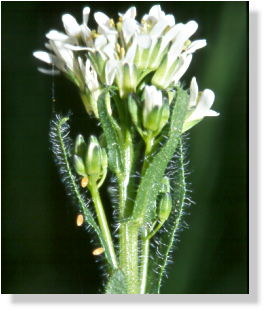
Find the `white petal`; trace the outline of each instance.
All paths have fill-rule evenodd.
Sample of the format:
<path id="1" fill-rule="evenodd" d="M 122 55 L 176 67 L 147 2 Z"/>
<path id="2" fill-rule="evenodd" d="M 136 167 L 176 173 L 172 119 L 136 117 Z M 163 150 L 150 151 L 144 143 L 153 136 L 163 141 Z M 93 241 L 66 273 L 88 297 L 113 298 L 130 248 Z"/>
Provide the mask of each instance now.
<path id="1" fill-rule="evenodd" d="M 97 24 L 101 26 L 102 25 L 106 25 L 108 23 L 109 19 L 109 17 L 105 14 L 101 12 L 96 12 L 94 15 L 94 19 L 96 20 Z"/>
<path id="2" fill-rule="evenodd" d="M 96 49 L 100 49 L 108 43 L 106 37 L 103 35 L 98 36 L 95 40 L 95 43 L 94 44 Z"/>
<path id="3" fill-rule="evenodd" d="M 210 109 L 214 101 L 215 97 L 215 95 L 213 91 L 209 89 L 205 89 L 202 93 L 200 98 L 199 103 L 200 104 L 204 106 L 207 106 L 208 109 Z"/>
<path id="4" fill-rule="evenodd" d="M 205 47 L 207 44 L 206 40 L 202 39 L 203 40 L 196 40 L 191 43 L 188 47 L 186 51 L 186 53 L 190 53 L 190 54 L 195 52 L 198 49 Z"/>
<path id="5" fill-rule="evenodd" d="M 157 20 L 164 15 L 166 14 L 161 10 L 161 6 L 159 5 L 155 5 L 150 9 L 149 14 L 149 15 L 154 16 Z"/>
<path id="6" fill-rule="evenodd" d="M 197 82 L 195 77 L 193 77 L 191 81 L 190 88 L 190 92 L 189 107 L 193 107 L 196 106 L 197 99 L 198 95 L 198 87 Z"/>
<path id="7" fill-rule="evenodd" d="M 215 96 L 212 90 L 207 89 L 203 91 L 201 95 L 197 106 L 194 111 L 190 116 L 188 119 L 188 121 L 192 121 L 201 119 L 205 117 L 206 116 L 217 116 L 219 115 L 217 112 L 213 111 L 210 112 L 210 109 L 214 101 Z"/>
<path id="8" fill-rule="evenodd" d="M 159 20 L 150 32 L 150 35 L 154 37 L 159 37 L 163 32 L 168 25 L 168 21 L 167 23 L 166 19 L 162 19 L 160 20 Z"/>
<path id="9" fill-rule="evenodd" d="M 88 47 L 79 46 L 70 44 L 65 44 L 64 47 L 74 51 L 91 51 L 92 49 Z"/>
<path id="10" fill-rule="evenodd" d="M 89 17 L 90 12 L 90 8 L 88 7 L 84 7 L 83 12 L 83 24 L 87 25 Z"/>
<path id="11" fill-rule="evenodd" d="M 106 76 L 106 84 L 108 85 L 112 85 L 112 84 L 114 80 L 117 69 L 117 62 L 115 60 L 111 60 L 111 59 L 106 62 L 105 72 Z"/>
<path id="12" fill-rule="evenodd" d="M 192 54 L 189 54 L 188 56 L 184 58 L 176 73 L 175 72 L 174 77 L 173 79 L 175 84 L 179 81 L 184 74 L 188 68 L 191 62 L 192 58 Z"/>
<path id="13" fill-rule="evenodd" d="M 50 75 L 55 76 L 60 74 L 60 71 L 51 69 L 47 69 L 39 67 L 38 66 L 37 70 L 42 73 L 48 75 Z"/>
<path id="14" fill-rule="evenodd" d="M 139 46 L 141 48 L 146 49 L 144 48 L 149 48 L 151 46 L 152 42 L 151 37 L 148 35 L 137 35 L 136 39 Z"/>
<path id="15" fill-rule="evenodd" d="M 127 44 L 133 35 L 136 31 L 137 27 L 137 24 L 135 20 L 130 18 L 124 20 L 122 24 L 123 35 L 126 43 Z"/>
<path id="16" fill-rule="evenodd" d="M 49 31 L 46 35 L 47 38 L 51 40 L 53 40 L 64 41 L 68 39 L 69 37 L 63 33 L 55 30 L 50 30 L 52 31 Z"/>
<path id="17" fill-rule="evenodd" d="M 102 48 L 102 51 L 107 55 L 109 59 L 115 59 L 116 57 L 116 53 L 115 49 L 114 49 L 112 44 L 108 43 L 110 44 L 108 44 Z"/>
<path id="18" fill-rule="evenodd" d="M 122 15 L 122 19 L 125 20 L 128 18 L 130 18 L 135 19 L 136 15 L 136 7 L 132 7 L 128 9 L 125 13 L 126 14 L 120 14 L 121 17 Z"/>
<path id="19" fill-rule="evenodd" d="M 76 20 L 72 15 L 68 14 L 64 14 L 62 17 L 62 19 L 66 33 L 70 36 L 77 36 L 80 32 L 80 27 Z"/>
<path id="20" fill-rule="evenodd" d="M 125 61 L 129 63 L 133 63 L 136 52 L 137 46 L 136 40 L 134 40 L 130 47 L 129 47 L 125 56 Z"/>
<path id="21" fill-rule="evenodd" d="M 175 17 L 173 15 L 169 14 L 170 15 L 166 15 L 166 17 L 165 17 L 169 26 L 171 27 L 175 25 Z"/>
<path id="22" fill-rule="evenodd" d="M 54 56 L 51 54 L 44 51 L 35 51 L 34 53 L 33 51 L 33 56 L 38 59 L 48 64 L 52 64 L 53 62 Z"/>
<path id="23" fill-rule="evenodd" d="M 191 36 L 195 33 L 198 27 L 198 26 L 197 22 L 196 22 L 192 20 L 193 21 L 189 21 L 186 25 L 185 23 L 185 34 L 187 37 L 187 39 L 185 41 Z"/>

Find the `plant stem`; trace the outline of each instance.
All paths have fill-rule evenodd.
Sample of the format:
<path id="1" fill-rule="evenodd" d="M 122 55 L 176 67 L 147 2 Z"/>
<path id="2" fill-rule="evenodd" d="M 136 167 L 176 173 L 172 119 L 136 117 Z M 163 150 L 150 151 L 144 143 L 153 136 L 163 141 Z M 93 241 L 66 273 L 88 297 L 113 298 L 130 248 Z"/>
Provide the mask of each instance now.
<path id="1" fill-rule="evenodd" d="M 127 286 L 128 294 L 139 294 L 139 288 L 138 265 L 138 227 L 133 223 L 125 223 L 121 225 L 120 230 L 120 265 L 126 276 L 127 282 Z"/>
<path id="2" fill-rule="evenodd" d="M 141 263 L 140 278 L 141 281 L 140 286 L 140 294 L 145 294 L 146 288 L 147 277 L 148 271 L 148 267 L 149 251 L 149 247 L 150 243 L 148 238 L 147 237 L 148 233 L 147 229 L 144 229 L 144 231 L 142 235 L 142 251 L 141 255 L 142 259 Z"/>
<path id="3" fill-rule="evenodd" d="M 130 132 L 125 132 L 125 139 L 123 148 L 124 160 L 124 169 L 122 174 L 118 175 L 119 191 L 119 217 L 121 225 L 119 231 L 120 254 L 119 252 L 120 266 L 125 274 L 127 281 L 127 289 L 129 294 L 135 294 L 139 293 L 138 261 L 138 227 L 133 223 L 128 222 L 128 218 L 130 217 L 131 209 L 130 211 L 129 189 L 132 181 L 130 178 L 131 171 L 133 163 L 133 155 L 132 140 Z"/>
<path id="4" fill-rule="evenodd" d="M 89 189 L 94 203 L 96 213 L 98 220 L 99 225 L 106 243 L 108 248 L 108 249 L 112 262 L 114 268 L 118 268 L 118 265 L 115 252 L 111 235 L 106 217 L 104 210 L 99 193 L 96 182 L 95 182 L 92 177 L 88 186 Z"/>
<path id="5" fill-rule="evenodd" d="M 150 242 L 148 238 L 147 239 L 148 233 L 148 229 L 144 228 L 142 233 L 141 240 L 141 256 L 140 277 L 140 292 L 141 294 L 145 294 L 147 278 L 148 270 L 149 250 Z M 153 139 L 152 137 L 148 137 L 145 142 L 146 142 L 144 161 L 142 169 L 142 174 L 143 176 L 145 172 L 148 167 L 148 163 L 149 163 L 148 157 L 150 154 L 152 149 L 153 143 Z"/>

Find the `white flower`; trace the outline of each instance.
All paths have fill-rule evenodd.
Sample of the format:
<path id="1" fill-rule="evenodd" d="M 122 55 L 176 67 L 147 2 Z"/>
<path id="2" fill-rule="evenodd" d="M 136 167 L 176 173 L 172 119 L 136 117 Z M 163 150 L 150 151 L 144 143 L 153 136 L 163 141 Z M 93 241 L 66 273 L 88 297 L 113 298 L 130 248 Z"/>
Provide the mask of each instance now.
<path id="1" fill-rule="evenodd" d="M 206 89 L 200 93 L 198 91 L 198 87 L 195 76 L 194 78 L 193 76 L 190 87 L 190 97 L 188 109 L 189 109 L 187 116 L 184 123 L 183 130 L 181 131 L 185 132 L 186 131 L 195 125 L 203 119 L 204 117 L 209 116 L 217 116 L 220 114 L 212 109 L 211 111 L 211 107 L 214 101 L 215 96 L 213 91 L 209 89 Z"/>
<path id="2" fill-rule="evenodd" d="M 198 49 L 206 46 L 206 40 L 196 40 L 192 42 L 189 39 L 197 29 L 198 25 L 194 20 L 184 24 L 180 23 L 176 24 L 173 15 L 164 13 L 159 5 L 155 5 L 150 9 L 149 14 L 144 15 L 140 24 L 136 19 L 136 7 L 131 7 L 124 14 L 119 13 L 118 23 L 101 12 L 95 12 L 94 17 L 98 26 L 97 30 L 90 30 L 87 25 L 90 12 L 90 7 L 83 8 L 83 20 L 81 25 L 71 14 L 64 14 L 62 17 L 65 33 L 54 30 L 49 31 L 46 36 L 49 41 L 45 45 L 49 52 L 39 51 L 34 52 L 34 56 L 49 65 L 54 65 L 53 69 L 39 68 L 41 72 L 48 74 L 58 74 L 58 70 L 62 72 L 78 86 L 83 97 L 87 111 L 93 110 L 97 116 L 97 106 L 95 102 L 104 86 L 117 85 L 120 98 L 127 98 L 128 94 L 136 92 L 145 86 L 145 77 L 149 75 L 152 84 L 161 89 L 177 85 L 189 66 L 192 59 L 192 54 Z M 89 93 L 89 98 L 84 99 L 84 93 Z"/>
<path id="3" fill-rule="evenodd" d="M 68 14 L 64 14 L 62 17 L 62 19 L 66 34 L 71 38 L 76 38 L 80 36 L 82 36 L 85 41 L 86 37 L 90 35 L 90 31 L 88 27 L 87 26 L 88 19 L 89 17 L 90 9 L 89 7 L 85 7 L 83 10 L 83 23 L 80 25 L 78 24 L 76 20 L 72 15 Z"/>

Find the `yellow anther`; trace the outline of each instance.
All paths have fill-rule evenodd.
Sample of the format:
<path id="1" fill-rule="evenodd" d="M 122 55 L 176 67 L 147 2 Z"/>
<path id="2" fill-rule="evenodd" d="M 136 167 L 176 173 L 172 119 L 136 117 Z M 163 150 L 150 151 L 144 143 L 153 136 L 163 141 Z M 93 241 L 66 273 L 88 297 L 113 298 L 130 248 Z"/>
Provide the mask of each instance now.
<path id="1" fill-rule="evenodd" d="M 119 22 L 123 22 L 123 20 L 121 16 L 119 16 L 118 21 Z"/>
<path id="2" fill-rule="evenodd" d="M 120 49 L 120 58 L 124 58 L 125 54 L 125 50 L 122 46 Z"/>
<path id="3" fill-rule="evenodd" d="M 92 251 L 92 254 L 96 256 L 100 255 L 105 251 L 104 248 L 100 247 L 101 248 L 97 248 Z"/>
<path id="4" fill-rule="evenodd" d="M 110 26 L 114 27 L 115 25 L 115 23 L 113 19 L 110 19 L 109 22 Z"/>
<path id="5" fill-rule="evenodd" d="M 119 44 L 117 42 L 116 45 L 116 49 L 118 54 L 120 54 L 121 48 Z"/>

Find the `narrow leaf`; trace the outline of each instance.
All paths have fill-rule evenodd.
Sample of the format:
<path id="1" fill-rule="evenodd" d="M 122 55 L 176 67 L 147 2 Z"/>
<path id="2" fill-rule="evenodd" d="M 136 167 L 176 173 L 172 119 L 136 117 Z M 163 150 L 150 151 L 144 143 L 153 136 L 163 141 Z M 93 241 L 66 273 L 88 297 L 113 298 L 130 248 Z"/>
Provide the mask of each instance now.
<path id="1" fill-rule="evenodd" d="M 108 157 L 108 161 L 110 169 L 117 174 L 121 173 L 120 172 L 122 167 L 121 154 L 118 132 L 118 128 L 113 119 L 109 114 L 107 108 L 107 102 L 110 100 L 108 91 L 104 91 L 100 96 L 98 100 L 98 107 L 99 115 L 102 126 L 106 140 L 107 144 Z"/>
<path id="2" fill-rule="evenodd" d="M 153 259 L 149 261 L 149 278 L 147 291 L 150 293 L 159 294 L 163 278 L 171 255 L 172 249 L 176 240 L 177 235 L 183 227 L 183 218 L 186 205 L 187 191 L 187 187 L 185 175 L 184 154 L 182 138 L 180 140 L 177 153 L 178 157 L 176 158 L 175 163 L 178 167 L 174 168 L 176 172 L 175 176 L 171 185 L 172 187 L 172 193 L 171 193 L 175 207 L 173 209 L 169 218 L 165 223 L 162 229 L 158 233 L 155 237 L 153 243 L 155 246 L 151 248 L 152 255 Z"/>

